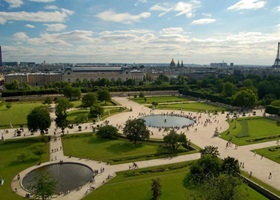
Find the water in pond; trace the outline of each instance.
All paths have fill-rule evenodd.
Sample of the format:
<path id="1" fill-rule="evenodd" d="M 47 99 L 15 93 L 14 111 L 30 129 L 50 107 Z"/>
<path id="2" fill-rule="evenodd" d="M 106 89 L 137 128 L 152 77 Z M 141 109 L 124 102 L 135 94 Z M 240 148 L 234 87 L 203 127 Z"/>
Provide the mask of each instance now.
<path id="1" fill-rule="evenodd" d="M 88 167 L 84 165 L 76 163 L 65 163 L 61 164 L 53 164 L 41 167 L 28 173 L 23 179 L 22 183 L 24 187 L 24 188 L 29 189 L 28 188 L 34 179 L 38 172 L 47 172 L 51 174 L 58 182 L 56 189 L 56 193 L 62 192 L 66 192 L 77 188 L 91 181 L 93 174 L 92 170 Z"/>
<path id="2" fill-rule="evenodd" d="M 146 116 L 141 118 L 145 120 L 145 124 L 150 127 L 160 127 L 158 128 L 164 127 L 162 128 L 169 127 L 181 127 L 193 125 L 194 121 L 185 117 L 180 116 L 166 115 L 149 115 L 151 116 Z"/>

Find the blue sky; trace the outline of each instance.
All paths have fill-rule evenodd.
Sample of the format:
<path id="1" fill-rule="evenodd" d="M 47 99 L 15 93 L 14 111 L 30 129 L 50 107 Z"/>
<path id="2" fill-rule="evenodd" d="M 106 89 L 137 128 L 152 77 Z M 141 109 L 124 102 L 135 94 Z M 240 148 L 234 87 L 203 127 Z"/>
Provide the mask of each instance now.
<path id="1" fill-rule="evenodd" d="M 182 60 L 186 63 L 208 64 L 212 62 L 233 62 L 237 64 L 253 64 L 272 65 L 276 56 L 277 44 L 280 40 L 280 5 L 279 0 L 189 0 L 185 1 L 167 0 L 0 0 L 0 43 L 2 47 L 3 61 L 34 61 L 38 63 L 45 61 L 49 63 L 64 62 L 78 63 L 82 62 L 123 63 L 169 63 L 171 59 Z"/>

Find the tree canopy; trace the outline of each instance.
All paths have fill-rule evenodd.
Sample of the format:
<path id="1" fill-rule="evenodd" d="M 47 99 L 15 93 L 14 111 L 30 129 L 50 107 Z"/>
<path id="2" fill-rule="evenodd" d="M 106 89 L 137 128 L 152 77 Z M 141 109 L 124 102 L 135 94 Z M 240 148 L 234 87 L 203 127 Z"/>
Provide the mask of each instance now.
<path id="1" fill-rule="evenodd" d="M 54 195 L 57 184 L 57 182 L 49 173 L 45 172 L 46 173 L 39 172 L 38 173 L 35 177 L 34 180 L 28 189 L 33 193 L 35 198 L 40 198 L 43 200 L 49 199 L 52 195 Z"/>
<path id="2" fill-rule="evenodd" d="M 101 105 L 96 103 L 97 104 L 95 104 L 90 108 L 89 117 L 94 118 L 99 117 L 97 116 L 101 117 L 104 113 L 104 109 Z"/>
<path id="3" fill-rule="evenodd" d="M 115 137 L 115 135 L 116 137 L 118 133 L 118 129 L 115 127 L 111 125 L 108 125 L 100 127 L 96 133 L 98 137 L 107 139 L 111 139 Z"/>
<path id="4" fill-rule="evenodd" d="M 163 139 L 165 143 L 171 146 L 174 150 L 178 149 L 181 145 L 186 144 L 187 144 L 187 140 L 186 135 L 182 133 L 180 134 L 178 134 L 175 130 L 171 130 L 167 135 L 165 135 Z"/>
<path id="5" fill-rule="evenodd" d="M 125 126 L 123 130 L 123 132 L 129 140 L 133 142 L 134 144 L 138 141 L 142 140 L 146 140 L 149 139 L 150 135 L 150 131 L 148 129 L 145 124 L 145 121 L 146 120 L 138 118 L 140 119 L 136 119 L 128 120 L 126 121 Z"/>
<path id="6" fill-rule="evenodd" d="M 234 95 L 232 99 L 233 105 L 243 107 L 247 107 L 247 108 L 251 107 L 255 107 L 254 106 L 257 100 L 257 96 L 256 95 L 252 90 L 248 89 L 245 89 L 238 92 Z"/>
<path id="7" fill-rule="evenodd" d="M 97 93 L 99 102 L 100 101 L 105 101 L 105 105 L 107 101 L 111 101 L 111 95 L 109 91 L 105 89 L 101 89 L 103 90 L 99 90 Z"/>
<path id="8" fill-rule="evenodd" d="M 82 98 L 82 104 L 81 106 L 85 108 L 93 106 L 96 102 L 97 104 L 97 97 L 96 93 L 89 93 L 85 94 Z"/>
<path id="9" fill-rule="evenodd" d="M 38 130 L 40 130 L 42 134 L 46 129 L 48 129 L 49 128 L 51 124 L 51 120 L 49 112 L 43 107 L 36 107 L 28 114 L 27 119 L 27 125 L 28 129 L 32 132 L 34 132 Z"/>

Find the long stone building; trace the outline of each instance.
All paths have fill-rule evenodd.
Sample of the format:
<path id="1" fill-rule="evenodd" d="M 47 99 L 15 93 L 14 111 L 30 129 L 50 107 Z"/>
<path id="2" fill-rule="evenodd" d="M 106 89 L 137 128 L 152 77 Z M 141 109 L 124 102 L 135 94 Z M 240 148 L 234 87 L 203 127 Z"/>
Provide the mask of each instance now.
<path id="1" fill-rule="evenodd" d="M 73 67 L 66 67 L 63 72 L 59 73 L 19 73 L 9 74 L 5 75 L 5 83 L 8 84 L 14 82 L 16 79 L 20 84 L 27 83 L 33 86 L 40 86 L 46 83 L 53 83 L 61 81 L 72 83 L 78 80 L 83 81 L 84 79 L 91 80 L 96 80 L 104 78 L 109 79 L 113 79 L 117 80 L 118 79 L 125 80 L 130 79 L 139 80 L 143 80 L 144 74 L 142 71 L 136 70 L 130 70 L 120 67 L 102 67 L 80 66 Z"/>

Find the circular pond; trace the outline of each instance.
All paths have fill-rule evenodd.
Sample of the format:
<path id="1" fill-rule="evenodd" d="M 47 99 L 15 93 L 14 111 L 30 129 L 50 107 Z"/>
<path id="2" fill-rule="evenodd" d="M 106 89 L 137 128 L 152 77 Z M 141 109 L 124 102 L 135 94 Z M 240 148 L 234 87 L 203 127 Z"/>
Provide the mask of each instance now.
<path id="1" fill-rule="evenodd" d="M 34 170 L 27 174 L 23 179 L 22 183 L 24 188 L 28 189 L 34 180 L 34 179 L 38 173 L 43 172 L 47 172 L 51 174 L 58 182 L 56 189 L 56 193 L 65 192 L 75 189 L 91 181 L 93 174 L 92 170 L 88 167 L 84 165 L 77 163 L 64 163 L 60 164 L 53 164 L 41 167 Z"/>
<path id="2" fill-rule="evenodd" d="M 187 117 L 171 115 L 149 115 L 141 118 L 145 120 L 145 124 L 150 127 L 166 128 L 179 127 L 183 127 L 192 125 L 195 122 L 191 119 L 188 119 Z"/>

